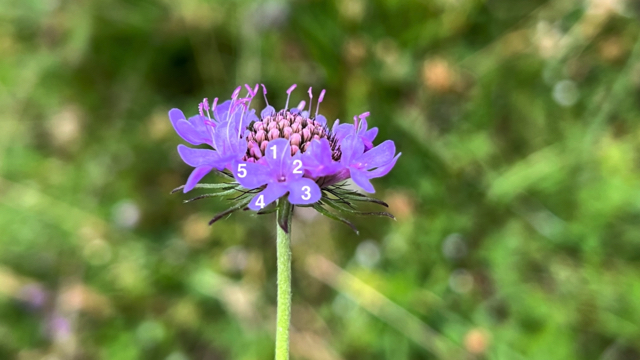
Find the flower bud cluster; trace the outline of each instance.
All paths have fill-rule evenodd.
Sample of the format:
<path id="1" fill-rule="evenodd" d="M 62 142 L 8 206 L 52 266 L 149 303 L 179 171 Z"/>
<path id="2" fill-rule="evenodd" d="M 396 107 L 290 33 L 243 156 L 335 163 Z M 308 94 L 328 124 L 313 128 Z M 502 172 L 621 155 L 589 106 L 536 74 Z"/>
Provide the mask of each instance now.
<path id="1" fill-rule="evenodd" d="M 247 152 L 242 160 L 255 163 L 265 156 L 269 141 L 281 138 L 289 140 L 292 156 L 299 152 L 303 153 L 307 151 L 313 140 L 328 139 L 332 150 L 332 158 L 336 161 L 340 161 L 340 154 L 338 142 L 335 136 L 330 133 L 325 124 L 310 118 L 303 117 L 299 112 L 286 110 L 282 110 L 275 114 L 267 116 L 263 119 L 251 123 L 248 128 L 249 132 L 247 136 Z"/>

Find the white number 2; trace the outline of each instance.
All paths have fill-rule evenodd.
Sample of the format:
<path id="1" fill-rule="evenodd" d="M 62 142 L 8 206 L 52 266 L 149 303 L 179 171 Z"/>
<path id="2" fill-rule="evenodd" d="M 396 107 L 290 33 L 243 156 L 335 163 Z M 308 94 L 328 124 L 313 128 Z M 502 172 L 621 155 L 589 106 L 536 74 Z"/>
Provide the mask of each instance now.
<path id="1" fill-rule="evenodd" d="M 260 195 L 257 199 L 256 201 L 256 205 L 260 207 L 261 209 L 264 208 L 265 205 L 264 200 L 264 195 Z"/>
<path id="2" fill-rule="evenodd" d="M 247 172 L 245 168 L 246 166 L 246 164 L 238 164 L 237 174 L 239 178 L 245 178 L 247 174 Z"/>
<path id="3" fill-rule="evenodd" d="M 312 197 L 311 196 L 310 190 L 311 190 L 309 186 L 303 186 L 301 190 L 305 193 L 302 195 L 302 199 L 304 200 L 308 200 Z"/>
<path id="4" fill-rule="evenodd" d="M 273 154 L 273 159 L 276 159 L 277 155 L 277 152 L 276 145 L 273 145 L 273 146 L 269 148 L 272 150 Z"/>
<path id="5" fill-rule="evenodd" d="M 303 174 L 303 171 L 301 170 L 303 165 L 301 160 L 294 160 L 293 164 L 295 167 L 293 171 L 294 174 Z"/>

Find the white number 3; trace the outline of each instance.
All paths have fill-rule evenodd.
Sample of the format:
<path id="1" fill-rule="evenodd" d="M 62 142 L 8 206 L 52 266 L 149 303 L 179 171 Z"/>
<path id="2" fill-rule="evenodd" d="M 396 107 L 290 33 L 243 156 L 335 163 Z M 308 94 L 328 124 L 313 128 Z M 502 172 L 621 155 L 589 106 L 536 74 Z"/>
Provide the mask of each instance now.
<path id="1" fill-rule="evenodd" d="M 309 186 L 303 186 L 301 190 L 305 193 L 302 195 L 302 199 L 304 200 L 308 200 L 312 197 L 311 196 L 310 190 L 311 190 Z"/>

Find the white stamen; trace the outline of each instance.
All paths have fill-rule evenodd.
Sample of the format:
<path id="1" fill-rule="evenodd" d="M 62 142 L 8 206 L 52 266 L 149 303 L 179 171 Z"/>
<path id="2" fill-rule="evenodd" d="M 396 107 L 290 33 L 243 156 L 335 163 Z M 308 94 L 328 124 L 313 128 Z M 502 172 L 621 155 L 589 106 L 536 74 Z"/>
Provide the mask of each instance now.
<path id="1" fill-rule="evenodd" d="M 309 108 L 308 112 L 310 113 L 311 112 L 312 104 L 313 95 L 312 94 L 312 87 L 310 87 L 308 91 L 309 97 L 310 97 L 309 104 Z"/>
<path id="2" fill-rule="evenodd" d="M 264 84 L 259 84 L 262 86 L 263 90 L 263 94 L 266 105 L 269 106 L 269 104 L 266 96 L 267 92 L 266 87 L 265 88 Z"/>
<path id="3" fill-rule="evenodd" d="M 239 95 L 241 88 L 241 86 L 240 86 L 236 88 L 232 94 L 232 99 L 235 100 L 236 100 Z"/>
<path id="4" fill-rule="evenodd" d="M 214 112 L 216 107 L 217 107 L 218 98 L 216 97 L 213 102 L 212 106 L 211 107 L 211 112 Z"/>
<path id="5" fill-rule="evenodd" d="M 320 103 L 322 102 L 326 91 L 327 90 L 323 89 L 320 94 L 319 97 L 316 111 L 315 116 L 315 118 L 317 118 L 319 110 Z"/>
<path id="6" fill-rule="evenodd" d="M 296 88 L 297 84 L 293 84 L 287 91 L 288 96 L 287 99 L 285 107 L 285 110 L 288 110 L 288 105 L 291 92 Z"/>

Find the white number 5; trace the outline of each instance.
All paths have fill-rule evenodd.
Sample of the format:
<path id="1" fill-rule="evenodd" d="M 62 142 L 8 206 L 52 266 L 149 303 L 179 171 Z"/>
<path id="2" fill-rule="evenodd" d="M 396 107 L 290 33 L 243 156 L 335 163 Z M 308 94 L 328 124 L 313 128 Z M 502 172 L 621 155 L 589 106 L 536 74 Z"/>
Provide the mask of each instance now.
<path id="1" fill-rule="evenodd" d="M 303 174 L 303 171 L 301 170 L 303 165 L 301 160 L 294 160 L 293 164 L 295 167 L 293 171 L 294 174 Z"/>
<path id="2" fill-rule="evenodd" d="M 304 200 L 308 200 L 312 197 L 311 196 L 310 190 L 311 190 L 309 186 L 303 186 L 301 190 L 305 193 L 302 195 L 302 199 Z"/>
<path id="3" fill-rule="evenodd" d="M 245 178 L 247 174 L 247 172 L 245 168 L 246 166 L 246 164 L 238 164 L 237 174 L 239 178 Z"/>

